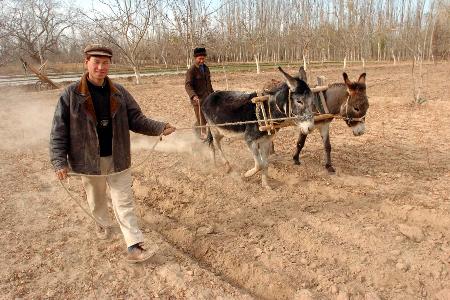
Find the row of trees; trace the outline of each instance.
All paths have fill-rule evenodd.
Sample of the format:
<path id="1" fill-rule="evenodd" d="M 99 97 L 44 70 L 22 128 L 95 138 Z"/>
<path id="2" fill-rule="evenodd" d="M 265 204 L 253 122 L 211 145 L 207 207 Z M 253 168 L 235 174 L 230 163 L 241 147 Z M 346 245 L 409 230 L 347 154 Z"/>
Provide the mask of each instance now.
<path id="1" fill-rule="evenodd" d="M 58 0 L 0 0 L 0 64 L 6 64 L 17 59 L 22 54 L 42 63 L 48 58 L 57 61 L 69 62 L 80 61 L 81 51 L 86 43 L 94 41 L 111 45 L 116 50 L 115 61 L 131 65 L 139 80 L 139 69 L 145 64 L 186 65 L 190 63 L 192 49 L 200 44 L 206 46 L 211 59 L 218 62 L 235 62 L 266 61 L 270 62 L 308 60 L 322 61 L 351 60 L 373 60 L 438 59 L 448 59 L 450 46 L 450 0 L 440 0 L 243 0 L 97 0 L 88 7 L 77 7 L 63 3 Z"/>

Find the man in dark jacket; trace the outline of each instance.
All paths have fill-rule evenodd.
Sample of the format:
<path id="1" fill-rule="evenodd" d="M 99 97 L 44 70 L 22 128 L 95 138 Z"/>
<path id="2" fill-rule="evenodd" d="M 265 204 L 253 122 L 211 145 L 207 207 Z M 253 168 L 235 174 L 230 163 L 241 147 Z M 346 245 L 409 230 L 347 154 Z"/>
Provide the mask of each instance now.
<path id="1" fill-rule="evenodd" d="M 200 107 L 201 102 L 210 94 L 213 92 L 211 81 L 210 72 L 209 68 L 206 66 L 205 61 L 207 55 L 205 48 L 194 48 L 194 63 L 188 70 L 186 74 L 185 84 L 185 88 L 190 100 L 192 106 L 194 110 L 196 118 L 196 125 L 206 125 L 205 118 Z M 200 136 L 204 135 L 201 133 L 206 133 L 206 130 L 198 130 L 196 131 Z"/>
<path id="2" fill-rule="evenodd" d="M 91 213 L 97 223 L 97 234 L 100 239 L 108 238 L 111 222 L 108 212 L 106 192 L 107 185 L 110 190 L 113 210 L 128 247 L 128 262 L 135 263 L 145 261 L 153 255 L 156 246 L 152 245 L 154 251 L 146 250 L 142 247 L 143 236 L 138 227 L 137 220 L 134 209 L 131 174 L 129 170 L 131 163 L 129 130 L 151 136 L 168 135 L 176 129 L 169 124 L 152 120 L 144 115 L 139 106 L 128 91 L 122 86 L 111 81 L 107 75 L 111 61 L 112 50 L 101 45 L 95 44 L 86 47 L 84 51 L 87 71 L 78 82 L 70 85 L 64 90 L 57 104 L 51 130 L 50 143 L 50 157 L 57 176 L 61 180 L 66 179 L 70 167 L 73 172 L 85 174 L 82 179 Z"/>

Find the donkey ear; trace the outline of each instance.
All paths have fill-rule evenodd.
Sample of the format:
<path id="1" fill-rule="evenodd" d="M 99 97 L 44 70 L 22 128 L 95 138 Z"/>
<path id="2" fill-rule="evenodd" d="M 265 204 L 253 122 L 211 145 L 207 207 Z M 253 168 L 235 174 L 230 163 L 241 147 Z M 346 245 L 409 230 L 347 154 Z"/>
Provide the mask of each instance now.
<path id="1" fill-rule="evenodd" d="M 282 68 L 278 66 L 278 69 L 282 74 L 285 79 L 288 86 L 291 90 L 295 90 L 297 86 L 297 81 L 290 75 L 285 72 Z"/>
<path id="2" fill-rule="evenodd" d="M 351 82 L 348 77 L 347 73 L 344 72 L 343 74 L 343 78 L 345 83 L 347 86 L 351 85 Z"/>
<path id="3" fill-rule="evenodd" d="M 299 69 L 299 79 L 303 80 L 306 84 L 307 82 L 307 75 L 305 70 L 303 66 L 302 65 Z"/>
<path id="4" fill-rule="evenodd" d="M 366 77 L 366 73 L 362 73 L 359 78 L 358 81 L 358 83 L 364 83 L 365 85 Z"/>

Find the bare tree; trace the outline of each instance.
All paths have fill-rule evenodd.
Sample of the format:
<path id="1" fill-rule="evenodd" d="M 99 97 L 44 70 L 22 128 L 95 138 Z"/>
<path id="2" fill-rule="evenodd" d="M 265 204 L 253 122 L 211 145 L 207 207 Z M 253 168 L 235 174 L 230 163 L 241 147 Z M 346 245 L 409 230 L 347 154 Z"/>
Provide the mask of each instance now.
<path id="1" fill-rule="evenodd" d="M 430 42 L 431 52 L 432 57 L 444 59 L 450 59 L 450 1 L 439 1 L 437 9 L 437 14 L 432 33 Z"/>
<path id="2" fill-rule="evenodd" d="M 91 13 L 83 13 L 92 23 L 95 31 L 101 39 L 106 40 L 117 48 L 132 68 L 135 74 L 136 83 L 140 85 L 141 79 L 141 74 L 142 58 L 146 51 L 145 47 L 143 47 L 145 38 L 151 25 L 154 24 L 156 0 L 115 0 L 113 1 L 100 1 Z"/>
<path id="3" fill-rule="evenodd" d="M 6 24 L 9 40 L 16 48 L 42 64 L 46 60 L 48 53 L 55 53 L 58 49 L 60 41 L 66 30 L 72 26 L 76 20 L 76 16 L 73 9 L 66 9 L 56 0 L 14 0 L 8 4 L 4 11 L 8 14 L 8 21 Z"/>
<path id="4" fill-rule="evenodd" d="M 206 44 L 208 35 L 212 29 L 211 22 L 211 16 L 219 10 L 212 5 L 213 1 L 203 0 L 168 0 L 167 3 L 171 13 L 171 17 L 166 17 L 166 21 L 170 24 L 170 28 L 173 34 L 182 45 L 186 66 L 189 66 L 191 62 L 192 49 L 199 45 Z"/>
<path id="5" fill-rule="evenodd" d="M 116 61 L 126 61 L 133 69 L 139 83 L 142 64 L 162 64 L 167 68 L 171 65 L 190 65 L 193 48 L 200 45 L 206 46 L 211 60 L 225 64 L 229 62 L 286 62 L 333 61 L 391 60 L 395 62 L 413 59 L 428 60 L 448 58 L 450 45 L 449 31 L 449 0 L 305 0 L 299 1 L 283 0 L 101 0 L 93 2 L 93 8 L 83 14 L 87 17 L 79 31 L 72 33 L 66 26 L 74 23 L 66 18 L 72 10 L 63 11 L 57 0 L 0 0 L 0 63 L 5 61 L 12 49 L 27 53 L 38 61 L 44 61 L 49 52 L 58 52 L 68 61 L 87 40 L 109 43 L 117 52 Z"/>

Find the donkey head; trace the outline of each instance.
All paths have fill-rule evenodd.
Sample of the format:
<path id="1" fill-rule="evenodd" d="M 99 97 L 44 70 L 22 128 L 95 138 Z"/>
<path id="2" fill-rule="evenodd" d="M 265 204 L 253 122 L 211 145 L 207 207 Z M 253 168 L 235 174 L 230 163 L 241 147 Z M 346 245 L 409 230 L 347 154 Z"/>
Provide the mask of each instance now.
<path id="1" fill-rule="evenodd" d="M 340 114 L 347 119 L 346 120 L 347 125 L 351 127 L 355 136 L 358 136 L 363 134 L 365 130 L 365 116 L 369 107 L 368 98 L 366 94 L 366 73 L 362 73 L 359 78 L 358 81 L 354 82 L 350 81 L 347 74 L 344 71 L 343 76 L 344 80 L 347 90 L 348 95 L 346 101 L 341 105 L 340 110 Z"/>
<path id="2" fill-rule="evenodd" d="M 295 121 L 297 125 L 301 130 L 305 134 L 309 134 L 312 130 L 314 126 L 314 121 L 312 112 L 313 94 L 308 86 L 305 81 L 299 78 L 294 77 L 288 74 L 280 67 L 277 67 L 286 81 L 287 88 L 280 91 L 280 93 L 284 93 L 282 98 L 286 100 L 282 105 L 285 112 L 288 112 L 289 102 L 291 107 L 292 113 L 297 117 Z"/>

